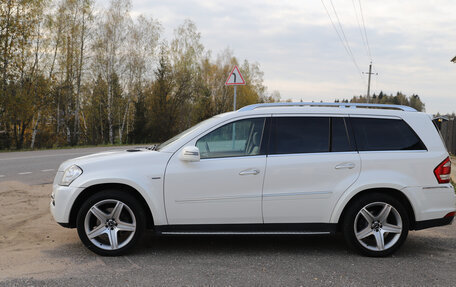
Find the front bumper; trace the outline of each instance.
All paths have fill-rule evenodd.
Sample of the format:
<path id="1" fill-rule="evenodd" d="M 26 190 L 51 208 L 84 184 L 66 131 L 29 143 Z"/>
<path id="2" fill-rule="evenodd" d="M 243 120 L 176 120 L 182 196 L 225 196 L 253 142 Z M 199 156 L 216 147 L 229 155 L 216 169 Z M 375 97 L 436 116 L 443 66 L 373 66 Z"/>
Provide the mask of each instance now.
<path id="1" fill-rule="evenodd" d="M 66 227 L 69 226 L 70 214 L 72 206 L 78 195 L 82 192 L 83 188 L 79 187 L 67 186 L 59 186 L 55 180 L 53 186 L 53 191 L 51 196 L 50 209 L 52 215 L 55 221 L 61 225 Z"/>

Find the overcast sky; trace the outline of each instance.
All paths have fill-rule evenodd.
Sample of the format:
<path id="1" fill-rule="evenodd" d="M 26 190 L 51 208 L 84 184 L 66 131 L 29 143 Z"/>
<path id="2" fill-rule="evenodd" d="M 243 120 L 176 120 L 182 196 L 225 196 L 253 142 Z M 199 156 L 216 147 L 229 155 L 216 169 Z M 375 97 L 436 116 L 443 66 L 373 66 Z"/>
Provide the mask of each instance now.
<path id="1" fill-rule="evenodd" d="M 320 0 L 292 1 L 257 0 L 253 1 L 185 0 L 132 0 L 133 16 L 141 13 L 159 20 L 165 29 L 164 37 L 170 39 L 175 28 L 188 18 L 195 22 L 202 36 L 202 44 L 215 55 L 229 46 L 237 58 L 259 63 L 264 74 L 264 81 L 270 92 L 278 89 L 283 99 L 310 101 L 331 101 L 367 93 L 367 75 L 361 75 L 340 41 Z M 432 1 L 428 0 L 400 1 L 395 0 L 369 1 L 361 0 L 367 35 L 375 72 L 379 75 L 372 77 L 371 91 L 377 93 L 383 91 L 389 94 L 401 91 L 408 95 L 417 94 L 425 101 L 427 113 L 456 111 L 456 64 L 449 62 L 456 54 L 456 2 L 452 0 Z M 362 37 L 362 20 L 357 0 L 332 0 L 354 56 L 361 72 L 367 72 L 370 59 Z M 339 25 L 329 0 L 323 0 L 338 29 Z"/>

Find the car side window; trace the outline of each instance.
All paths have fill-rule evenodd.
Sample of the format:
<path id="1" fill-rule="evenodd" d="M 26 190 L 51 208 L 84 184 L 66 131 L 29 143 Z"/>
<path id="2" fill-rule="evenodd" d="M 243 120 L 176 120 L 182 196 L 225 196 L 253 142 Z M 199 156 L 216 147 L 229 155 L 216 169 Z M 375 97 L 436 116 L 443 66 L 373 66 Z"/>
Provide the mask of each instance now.
<path id="1" fill-rule="evenodd" d="M 332 117 L 331 120 L 331 152 L 341 152 L 354 151 L 355 149 L 354 141 L 353 137 L 346 120 L 344 117 Z"/>
<path id="2" fill-rule="evenodd" d="M 397 150 L 426 150 L 425 146 L 421 140 L 413 130 L 403 120 L 397 119 L 364 118 L 351 118 L 352 125 L 356 140 L 357 146 L 359 151 L 374 151 Z"/>
<path id="3" fill-rule="evenodd" d="M 308 153 L 329 152 L 330 142 L 330 117 L 275 117 L 273 120 L 270 144 L 270 154 L 283 154 Z"/>
<path id="4" fill-rule="evenodd" d="M 196 142 L 196 146 L 199 147 L 201 159 L 210 158 L 236 157 L 241 156 L 251 156 L 260 154 L 263 133 L 265 122 L 265 118 L 253 118 L 251 119 L 244 119 L 230 123 L 218 128 L 202 137 Z"/>

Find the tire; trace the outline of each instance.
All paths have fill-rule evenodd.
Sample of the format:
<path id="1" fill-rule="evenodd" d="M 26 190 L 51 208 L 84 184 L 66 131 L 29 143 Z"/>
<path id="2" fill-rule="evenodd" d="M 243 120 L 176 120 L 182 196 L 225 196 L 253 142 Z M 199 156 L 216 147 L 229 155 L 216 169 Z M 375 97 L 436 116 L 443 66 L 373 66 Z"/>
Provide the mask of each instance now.
<path id="1" fill-rule="evenodd" d="M 126 192 L 118 190 L 104 190 L 93 195 L 84 202 L 78 212 L 76 225 L 79 237 L 85 246 L 93 252 L 103 256 L 116 256 L 124 254 L 139 241 L 145 229 L 146 223 L 143 209 L 140 203 L 131 195 Z"/>
<path id="2" fill-rule="evenodd" d="M 403 243 L 407 237 L 409 229 L 409 220 L 407 212 L 404 206 L 395 198 L 387 194 L 377 193 L 370 193 L 362 196 L 348 206 L 343 221 L 343 231 L 346 242 L 352 248 L 364 255 L 374 257 L 382 257 L 390 255 L 396 251 Z"/>

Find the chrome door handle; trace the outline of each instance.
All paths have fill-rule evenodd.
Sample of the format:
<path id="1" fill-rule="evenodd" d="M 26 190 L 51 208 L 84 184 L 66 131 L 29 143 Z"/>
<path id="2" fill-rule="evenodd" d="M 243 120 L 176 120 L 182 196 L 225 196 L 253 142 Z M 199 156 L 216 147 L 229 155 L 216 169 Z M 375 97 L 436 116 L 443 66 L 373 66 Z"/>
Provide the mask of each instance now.
<path id="1" fill-rule="evenodd" d="M 346 163 L 342 163 L 338 165 L 335 166 L 335 169 L 353 169 L 355 166 L 355 164 L 350 162 Z"/>
<path id="2" fill-rule="evenodd" d="M 256 175 L 260 173 L 261 172 L 257 169 L 249 169 L 242 171 L 238 174 L 241 175 Z"/>

